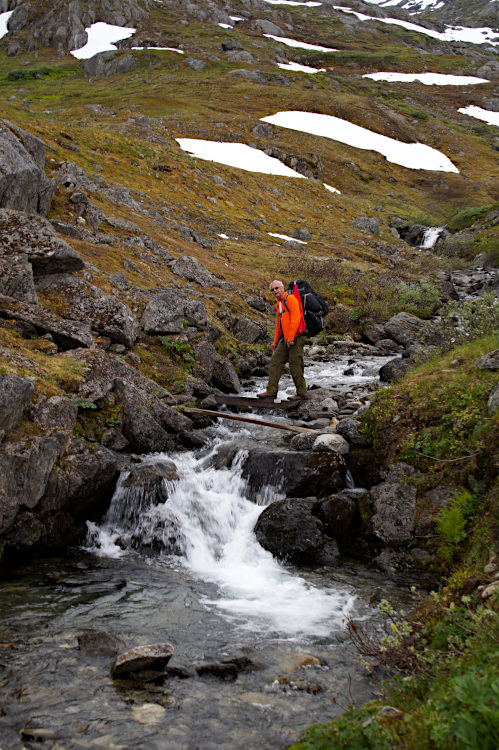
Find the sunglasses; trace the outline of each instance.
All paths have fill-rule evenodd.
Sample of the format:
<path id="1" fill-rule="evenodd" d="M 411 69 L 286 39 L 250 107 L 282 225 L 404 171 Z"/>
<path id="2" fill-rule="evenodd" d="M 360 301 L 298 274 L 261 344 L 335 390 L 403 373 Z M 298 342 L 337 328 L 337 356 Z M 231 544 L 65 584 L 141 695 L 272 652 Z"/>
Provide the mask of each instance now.
<path id="1" fill-rule="evenodd" d="M 277 287 L 271 287 L 271 291 L 273 292 L 279 290 L 280 288 L 280 286 L 275 286 Z"/>

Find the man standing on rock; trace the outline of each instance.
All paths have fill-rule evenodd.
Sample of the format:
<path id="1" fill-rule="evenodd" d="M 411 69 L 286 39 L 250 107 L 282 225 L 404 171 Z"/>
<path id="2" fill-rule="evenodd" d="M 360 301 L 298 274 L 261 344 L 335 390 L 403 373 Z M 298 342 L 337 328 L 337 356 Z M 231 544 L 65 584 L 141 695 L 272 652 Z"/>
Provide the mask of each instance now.
<path id="1" fill-rule="evenodd" d="M 265 392 L 257 394 L 260 399 L 269 398 L 276 399 L 279 381 L 284 371 L 285 365 L 289 361 L 289 367 L 297 393 L 289 400 L 307 400 L 307 389 L 304 377 L 304 362 L 303 351 L 306 338 L 305 333 L 299 333 L 300 323 L 304 323 L 300 303 L 295 296 L 285 291 L 283 283 L 275 279 L 270 285 L 270 290 L 276 299 L 277 303 L 276 327 L 272 350 L 267 388 Z"/>

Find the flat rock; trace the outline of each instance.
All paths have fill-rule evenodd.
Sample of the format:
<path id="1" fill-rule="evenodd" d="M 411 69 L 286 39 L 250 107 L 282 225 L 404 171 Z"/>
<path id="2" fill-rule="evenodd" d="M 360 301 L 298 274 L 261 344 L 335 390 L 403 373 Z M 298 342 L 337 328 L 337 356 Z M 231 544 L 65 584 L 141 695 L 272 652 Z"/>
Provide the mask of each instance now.
<path id="1" fill-rule="evenodd" d="M 162 644 L 158 644 L 141 646 L 134 648 L 118 656 L 111 668 L 111 674 L 113 678 L 122 678 L 144 670 L 150 670 L 159 672 L 163 671 L 174 652 L 173 645 L 166 643 Z"/>

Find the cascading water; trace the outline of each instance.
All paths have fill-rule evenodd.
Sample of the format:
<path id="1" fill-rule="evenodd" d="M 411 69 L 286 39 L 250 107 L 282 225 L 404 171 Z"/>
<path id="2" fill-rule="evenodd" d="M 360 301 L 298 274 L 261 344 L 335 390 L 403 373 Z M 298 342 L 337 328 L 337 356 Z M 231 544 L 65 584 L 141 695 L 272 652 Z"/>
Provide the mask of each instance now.
<path id="1" fill-rule="evenodd" d="M 217 440 L 210 454 L 199 457 L 190 452 L 176 455 L 174 459 L 179 478 L 176 482 L 164 482 L 163 495 L 158 502 L 155 494 L 146 503 L 143 493 L 133 486 L 125 488 L 126 474 L 116 491 L 108 513 L 101 527 L 89 523 L 88 549 L 105 556 L 120 557 L 130 548 L 156 548 L 166 557 L 165 562 L 180 562 L 196 576 L 217 585 L 218 597 L 202 600 L 206 606 L 215 607 L 242 627 L 254 631 L 275 632 L 288 637 L 303 635 L 324 636 L 338 628 L 353 606 L 355 598 L 349 591 L 336 588 L 317 589 L 292 570 L 280 564 L 258 544 L 252 529 L 263 508 L 247 498 L 247 485 L 241 474 L 244 451 L 237 453 L 230 469 L 218 469 L 208 464 L 223 442 Z M 263 495 L 269 503 L 282 497 L 276 488 L 268 487 Z M 160 455 L 148 462 L 161 461 Z M 179 556 L 172 559 L 171 552 Z"/>
<path id="2" fill-rule="evenodd" d="M 419 249 L 432 249 L 441 235 L 445 228 L 446 227 L 428 227 L 424 233 Z"/>
<path id="3" fill-rule="evenodd" d="M 0 726 L 2 748 L 19 748 L 22 728 L 40 728 L 40 737 L 58 737 L 67 750 L 94 747 L 161 750 L 200 748 L 204 750 L 286 750 L 311 723 L 329 721 L 351 703 L 359 705 L 373 697 L 373 687 L 342 627 L 345 614 L 364 620 L 371 634 L 383 625 L 373 603 L 384 597 L 406 608 L 410 596 L 384 574 L 352 561 L 343 561 L 340 566 L 298 570 L 278 563 L 257 542 L 252 530 L 263 507 L 281 497 L 277 486 L 262 487 L 252 496 L 241 470 L 245 448 L 259 444 L 274 446 L 280 433 L 256 424 L 247 429 L 222 421 L 204 431 L 208 446 L 195 453 L 145 456 L 122 476 L 105 520 L 98 526 L 90 524 L 88 552 L 70 551 L 62 558 L 38 560 L 0 587 L 0 626 L 9 660 L 0 682 L 0 701 L 10 709 Z M 110 679 L 110 659 L 80 650 L 77 639 L 82 632 L 103 639 L 103 632 L 115 640 L 120 653 L 139 645 L 169 642 L 173 645 L 172 671 L 147 684 Z M 307 371 L 308 382 L 352 395 L 366 396 L 379 366 L 392 357 L 362 362 L 340 355 L 329 361 L 316 361 Z M 235 662 L 242 657 L 252 665 L 229 680 L 197 673 L 197 664 Z M 290 378 L 282 378 L 283 391 L 291 387 Z"/>

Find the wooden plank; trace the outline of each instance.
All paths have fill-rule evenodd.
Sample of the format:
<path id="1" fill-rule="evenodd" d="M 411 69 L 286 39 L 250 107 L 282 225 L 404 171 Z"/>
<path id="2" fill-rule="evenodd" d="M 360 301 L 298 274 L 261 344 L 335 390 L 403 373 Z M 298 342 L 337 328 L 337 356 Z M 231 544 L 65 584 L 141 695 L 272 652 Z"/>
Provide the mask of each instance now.
<path id="1" fill-rule="evenodd" d="M 243 417 L 238 415 L 192 407 L 183 406 L 179 409 L 187 413 L 194 413 L 201 414 L 212 417 L 227 419 L 260 425 L 297 433 L 314 433 L 318 434 L 317 430 L 292 425 L 288 425 L 265 421 L 247 417 Z"/>
<path id="2" fill-rule="evenodd" d="M 258 408 L 284 410 L 287 411 L 297 407 L 300 402 L 298 401 L 274 401 L 270 399 L 261 399 L 254 397 L 215 395 L 215 399 L 218 404 L 230 406 L 247 406 L 251 408 Z"/>

